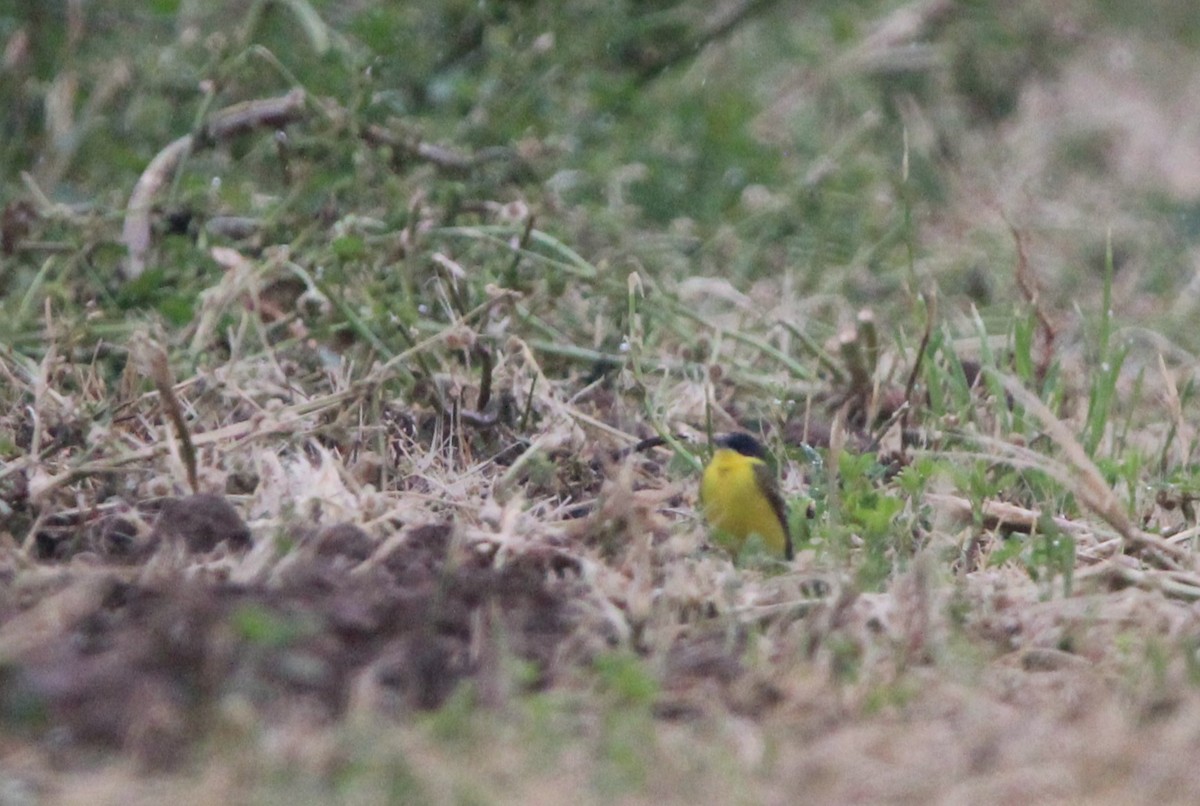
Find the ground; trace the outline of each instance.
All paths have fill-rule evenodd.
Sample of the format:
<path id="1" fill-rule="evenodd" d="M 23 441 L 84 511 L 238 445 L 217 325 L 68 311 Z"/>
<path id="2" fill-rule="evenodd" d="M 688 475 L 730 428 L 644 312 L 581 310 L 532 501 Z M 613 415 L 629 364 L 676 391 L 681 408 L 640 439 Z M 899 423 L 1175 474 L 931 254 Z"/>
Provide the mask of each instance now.
<path id="1" fill-rule="evenodd" d="M 1193 124 L 1200 28 L 1174 4 L 1012 3 L 1001 9 L 952 2 L 511 4 L 141 3 L 116 1 L 0 10 L 0 127 L 0 582 L 0 803 L 652 803 L 1187 803 L 1200 784 L 1200 566 L 1197 561 L 1196 257 L 1200 135 Z M 713 434 L 744 428 L 771 449 L 799 551 L 794 561 L 720 549 L 697 511 L 696 484 Z"/>

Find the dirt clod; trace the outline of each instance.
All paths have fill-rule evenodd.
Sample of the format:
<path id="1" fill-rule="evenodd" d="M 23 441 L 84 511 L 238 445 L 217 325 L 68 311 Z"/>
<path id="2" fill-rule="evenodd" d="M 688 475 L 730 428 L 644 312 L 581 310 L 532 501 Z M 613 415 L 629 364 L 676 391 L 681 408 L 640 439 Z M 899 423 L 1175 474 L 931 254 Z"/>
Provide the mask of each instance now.
<path id="1" fill-rule="evenodd" d="M 211 494 L 197 494 L 190 496 L 167 500 L 163 505 L 151 536 L 151 542 L 156 545 L 171 539 L 180 539 L 191 553 L 207 553 L 225 541 L 233 549 L 247 549 L 252 542 L 248 527 L 234 508 L 224 497 Z"/>
<path id="2" fill-rule="evenodd" d="M 299 567 L 276 583 L 236 584 L 181 572 L 147 581 L 65 577 L 63 586 L 91 586 L 84 607 L 61 611 L 59 630 L 23 644 L 0 680 L 0 703 L 24 703 L 31 731 L 53 727 L 64 746 L 97 745 L 126 750 L 148 767 L 172 766 L 224 698 L 235 695 L 262 709 L 314 708 L 329 721 L 345 710 L 352 682 L 368 669 L 380 687 L 406 710 L 440 706 L 462 680 L 485 672 L 485 658 L 475 651 L 483 623 L 503 633 L 510 652 L 536 666 L 535 685 L 548 679 L 557 646 L 572 631 L 571 583 L 535 564 L 517 562 L 495 569 L 484 558 L 448 563 L 451 527 L 442 525 L 414 528 L 383 565 L 356 572 L 353 564 L 327 562 L 330 552 L 365 559 L 372 540 L 363 530 L 343 524 L 324 531 L 317 553 L 295 561 Z M 192 551 L 208 550 L 224 540 L 240 545 L 247 539 L 245 527 L 226 501 L 214 496 L 195 496 L 167 504 L 155 532 L 184 540 Z"/>

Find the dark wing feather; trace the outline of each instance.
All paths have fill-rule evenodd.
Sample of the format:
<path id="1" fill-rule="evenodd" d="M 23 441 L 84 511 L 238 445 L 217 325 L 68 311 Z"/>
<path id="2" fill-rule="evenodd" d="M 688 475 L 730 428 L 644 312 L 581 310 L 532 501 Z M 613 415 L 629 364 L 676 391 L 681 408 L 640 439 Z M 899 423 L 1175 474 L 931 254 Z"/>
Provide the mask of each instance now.
<path id="1" fill-rule="evenodd" d="M 763 491 L 782 526 L 785 539 L 785 558 L 791 561 L 794 557 L 794 548 L 790 531 L 786 504 L 779 491 L 773 470 L 765 463 L 755 463 L 754 470 L 759 488 Z"/>

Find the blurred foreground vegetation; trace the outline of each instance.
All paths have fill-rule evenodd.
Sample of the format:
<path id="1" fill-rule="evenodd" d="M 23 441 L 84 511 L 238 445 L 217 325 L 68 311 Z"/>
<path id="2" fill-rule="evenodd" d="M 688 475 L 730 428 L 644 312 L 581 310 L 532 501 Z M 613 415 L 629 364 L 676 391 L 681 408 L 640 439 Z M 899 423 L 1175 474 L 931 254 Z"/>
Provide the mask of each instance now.
<path id="1" fill-rule="evenodd" d="M 430 512 L 490 526 L 518 486 L 534 513 L 593 526 L 568 547 L 634 589 L 607 593 L 629 629 L 577 652 L 591 661 L 537 692 L 538 672 L 505 655 L 501 677 L 523 695 L 511 711 L 488 707 L 487 680 L 472 679 L 402 730 L 386 721 L 307 732 L 293 746 L 226 701 L 215 725 L 263 742 L 195 797 L 224 797 L 248 777 L 267 802 L 318 791 L 362 798 L 485 802 L 582 786 L 596 797 L 764 802 L 822 779 L 831 798 L 853 799 L 853 763 L 875 739 L 863 732 L 800 775 L 799 751 L 859 719 L 890 742 L 913 726 L 932 735 L 925 771 L 936 769 L 942 703 L 982 737 L 996 723 L 1013 730 L 995 741 L 1020 757 L 1022 707 L 1052 723 L 1039 704 L 1068 689 L 1095 706 L 1075 725 L 1081 737 L 1108 730 L 1131 701 L 1130 743 L 1161 712 L 1184 718 L 1195 705 L 1196 498 L 1196 247 L 1200 230 L 1200 148 L 1187 128 L 1200 58 L 1200 19 L 1172 3 L 1059 2 L 547 2 L 343 3 L 300 0 L 0 3 L 0 349 L 6 374 L 0 381 L 0 536 L 12 578 L 71 556 L 47 535 L 54 515 L 160 493 L 177 454 L 151 442 L 107 467 L 129 413 L 163 385 L 138 363 L 140 341 L 159 343 L 185 397 L 188 428 L 211 436 L 278 407 L 327 417 L 270 445 L 281 455 L 373 449 L 391 461 L 383 420 L 439 457 L 435 438 L 454 428 L 461 454 L 419 471 Z M 718 568 L 703 550 L 647 558 L 687 529 L 690 475 L 705 446 L 678 444 L 659 470 L 662 497 L 605 515 L 616 499 L 592 441 L 763 427 L 781 460 L 807 567 L 791 576 L 752 556 Z M 289 501 L 268 512 L 251 473 L 230 459 L 256 437 L 250 428 L 210 447 L 228 493 L 254 501 L 273 536 L 298 515 Z M 191 134 L 151 198 L 145 265 L 130 265 L 131 196 L 158 156 Z M 1048 666 L 1069 680 L 998 682 L 977 711 L 966 684 L 1012 661 L 1024 674 Z M 228 135 L 213 124 L 299 90 L 304 101 L 279 124 L 268 117 Z M 239 637 L 264 654 L 294 637 L 268 614 Z M 929 775 L 868 791 L 879 797 L 943 794 Z M 1126 749 L 1080 749 L 1077 769 L 1103 793 L 1085 773 Z M 701 624 L 717 648 L 673 640 Z M 363 494 L 409 492 L 394 476 Z M 0 694 L 18 665 L 0 653 Z M 1058 748 L 1049 726 L 1027 753 Z M 654 565 L 653 596 L 637 588 L 646 564 Z M 679 518 L 665 536 L 649 509 Z M 0 598 L 6 618 L 29 604 Z M 561 412 L 591 406 L 567 428 Z M 475 771 L 458 763 L 493 751 Z"/>

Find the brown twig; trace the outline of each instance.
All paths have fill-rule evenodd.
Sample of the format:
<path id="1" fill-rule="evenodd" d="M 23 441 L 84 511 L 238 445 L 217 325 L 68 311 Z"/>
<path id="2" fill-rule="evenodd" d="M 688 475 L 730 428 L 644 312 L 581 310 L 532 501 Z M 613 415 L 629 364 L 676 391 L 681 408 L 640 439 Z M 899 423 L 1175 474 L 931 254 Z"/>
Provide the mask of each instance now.
<path id="1" fill-rule="evenodd" d="M 1076 496 L 1120 534 L 1127 545 L 1141 548 L 1161 566 L 1175 570 L 1181 568 L 1195 570 L 1197 562 L 1191 552 L 1140 529 L 1131 521 L 1117 497 L 1101 473 L 1071 432 L 1038 397 L 1026 389 L 1017 379 L 993 369 L 984 369 L 1021 405 L 1041 423 L 1045 432 L 1063 452 L 1076 483 L 1073 490 Z"/>
<path id="2" fill-rule="evenodd" d="M 524 229 L 520 239 L 515 245 L 513 251 L 513 258 L 505 273 L 509 287 L 516 287 L 516 273 L 520 263 L 523 252 L 528 249 L 535 223 L 536 216 L 531 213 L 527 216 Z"/>
<path id="3" fill-rule="evenodd" d="M 128 202 L 121 240 L 128 250 L 128 258 L 121 268 L 126 280 L 136 279 L 145 270 L 151 239 L 150 211 L 155 196 L 187 155 L 199 146 L 207 146 L 230 139 L 256 128 L 279 128 L 302 118 L 305 114 L 307 98 L 305 91 L 297 87 L 283 96 L 234 104 L 217 112 L 199 132 L 180 137 L 163 148 L 149 163 L 135 185 Z"/>
<path id="4" fill-rule="evenodd" d="M 179 440 L 181 457 L 184 463 L 190 487 L 193 493 L 199 493 L 197 470 L 196 453 L 181 405 L 174 391 L 174 377 L 169 366 L 167 354 L 161 345 L 151 342 L 145 344 L 144 358 L 151 379 L 159 393 L 165 413 L 174 426 Z"/>
<path id="5" fill-rule="evenodd" d="M 986 500 L 980 503 L 979 509 L 983 519 L 982 525 L 984 529 L 1028 534 L 1036 530 L 1045 513 L 1009 502 L 996 500 Z M 968 499 L 957 495 L 940 493 L 926 493 L 924 501 L 959 520 L 969 521 L 974 513 L 973 503 Z M 1052 521 L 1057 528 L 1073 536 L 1093 534 L 1095 530 L 1087 524 L 1061 516 L 1052 516 Z"/>
<path id="6" fill-rule="evenodd" d="M 741 23 L 776 4 L 777 0 L 743 0 L 724 13 L 722 17 L 690 37 L 686 37 L 664 53 L 644 62 L 638 69 L 639 81 L 647 82 L 655 78 L 672 66 L 693 57 L 709 44 L 733 33 Z"/>
<path id="7" fill-rule="evenodd" d="M 467 153 L 451 148 L 427 142 L 415 137 L 403 135 L 378 124 L 371 124 L 363 130 L 362 137 L 369 144 L 376 147 L 388 147 L 408 158 L 427 162 L 443 172 L 455 176 L 465 175 L 475 168 L 487 162 L 516 159 L 515 151 L 505 148 L 487 148 L 474 153 Z"/>
<path id="8" fill-rule="evenodd" d="M 481 430 L 492 428 L 500 422 L 500 410 L 495 410 L 490 412 L 484 411 L 491 401 L 492 393 L 494 363 L 491 350 L 486 345 L 476 342 L 468 352 L 480 361 L 480 385 L 474 409 L 459 409 L 457 413 L 459 420 Z"/>
<path id="9" fill-rule="evenodd" d="M 1015 280 L 1020 291 L 1032 308 L 1038 323 L 1042 338 L 1042 349 L 1035 370 L 1035 377 L 1039 386 L 1044 381 L 1052 359 L 1056 334 L 1056 330 L 1049 316 L 1040 304 L 1037 281 L 1030 270 L 1026 246 L 1026 236 L 1005 216 L 1005 220 L 1014 239 L 1017 252 L 1017 262 L 1015 270 Z"/>
<path id="10" fill-rule="evenodd" d="M 929 294 L 923 294 L 926 310 L 926 319 L 924 331 L 905 386 L 904 404 L 901 408 L 901 428 L 902 434 L 908 427 L 908 417 L 914 406 L 913 396 L 916 384 L 931 337 L 934 322 L 936 318 L 937 306 L 936 296 Z"/>
<path id="11" fill-rule="evenodd" d="M 482 412 L 491 400 L 493 376 L 493 362 L 491 350 L 487 346 L 476 342 L 473 351 L 481 363 L 481 377 L 479 390 L 476 403 L 476 410 Z"/>

